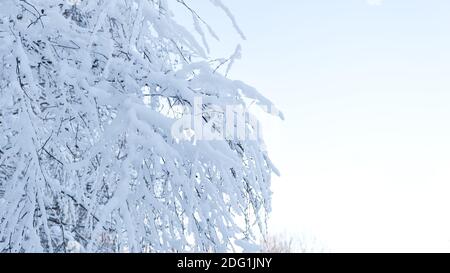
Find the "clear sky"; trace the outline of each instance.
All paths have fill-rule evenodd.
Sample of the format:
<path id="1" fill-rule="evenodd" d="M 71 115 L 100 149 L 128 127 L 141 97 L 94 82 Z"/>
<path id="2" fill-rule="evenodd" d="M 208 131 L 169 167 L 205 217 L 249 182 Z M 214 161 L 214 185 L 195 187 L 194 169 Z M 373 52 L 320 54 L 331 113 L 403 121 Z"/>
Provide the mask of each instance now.
<path id="1" fill-rule="evenodd" d="M 282 109 L 287 119 L 283 122 L 270 118 L 263 118 L 266 142 L 273 160 L 281 172 L 281 177 L 274 179 L 273 186 L 274 195 L 271 228 L 273 232 L 286 232 L 296 235 L 316 238 L 327 250 L 343 252 L 352 251 L 450 251 L 450 0 L 244 0 L 222 0 L 229 6 L 247 37 L 243 42 L 229 25 L 223 23 L 226 18 L 195 1 L 203 17 L 209 21 L 221 38 L 221 43 L 212 43 L 213 54 L 231 55 L 237 42 L 243 45 L 243 58 L 234 67 L 231 76 L 245 81 L 256 87 Z"/>

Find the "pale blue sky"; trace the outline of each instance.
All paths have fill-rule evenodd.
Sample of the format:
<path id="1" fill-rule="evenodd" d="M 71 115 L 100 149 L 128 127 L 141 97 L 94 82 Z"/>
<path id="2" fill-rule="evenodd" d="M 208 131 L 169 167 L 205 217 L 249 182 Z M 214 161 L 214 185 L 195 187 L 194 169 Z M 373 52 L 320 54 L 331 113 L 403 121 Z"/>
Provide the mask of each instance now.
<path id="1" fill-rule="evenodd" d="M 272 231 L 315 236 L 329 251 L 450 251 L 450 9 L 450 0 L 384 0 L 381 5 L 369 5 L 367 0 L 223 0 L 233 12 L 248 39 L 242 42 L 229 25 L 223 23 L 226 18 L 205 5 L 203 1 L 194 1 L 203 16 L 221 36 L 221 43 L 211 43 L 214 55 L 231 55 L 237 42 L 243 45 L 243 59 L 236 63 L 231 75 L 255 86 L 282 109 L 286 117 L 284 122 L 269 118 L 264 118 L 267 143 L 270 154 L 283 175 L 274 179 L 274 208 L 271 224 Z"/>

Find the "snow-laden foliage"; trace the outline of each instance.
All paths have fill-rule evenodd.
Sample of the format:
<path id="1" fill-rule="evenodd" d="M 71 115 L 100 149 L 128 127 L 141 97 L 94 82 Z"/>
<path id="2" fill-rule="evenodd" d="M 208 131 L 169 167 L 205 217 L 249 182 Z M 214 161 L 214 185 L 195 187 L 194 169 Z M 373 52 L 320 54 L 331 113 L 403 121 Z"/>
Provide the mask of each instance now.
<path id="1" fill-rule="evenodd" d="M 233 105 L 245 105 L 250 101 L 269 106 L 270 102 L 253 89 L 242 82 L 228 79 L 208 56 L 207 36 L 216 37 L 205 21 L 182 0 L 1 0 L 0 13 L 0 252 L 69 252 L 73 251 L 106 252 L 231 251 L 237 245 L 251 244 L 255 224 L 264 232 L 266 214 L 270 209 L 270 178 L 275 170 L 265 152 L 261 141 L 227 138 L 212 141 L 175 138 L 171 133 L 177 120 L 192 113 L 196 98 L 201 98 L 202 120 L 205 124 L 214 119 L 211 109 Z M 168 5 L 179 5 L 192 15 L 196 33 L 192 34 L 176 21 Z M 242 34 L 230 12 L 220 0 L 210 0 L 211 4 L 227 15 L 238 32 Z M 239 48 L 227 62 L 232 63 L 240 53 Z M 220 132 L 223 128 L 217 123 L 214 130 Z M 246 120 L 246 130 L 254 130 Z"/>

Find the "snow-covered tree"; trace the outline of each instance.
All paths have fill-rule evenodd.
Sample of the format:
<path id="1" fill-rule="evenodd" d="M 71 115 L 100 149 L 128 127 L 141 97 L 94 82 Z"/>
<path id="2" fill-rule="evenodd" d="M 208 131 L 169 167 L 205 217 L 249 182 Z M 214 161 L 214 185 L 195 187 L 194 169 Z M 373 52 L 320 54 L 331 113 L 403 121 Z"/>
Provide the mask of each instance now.
<path id="1" fill-rule="evenodd" d="M 250 86 L 227 77 L 223 64 L 231 64 L 240 54 L 239 48 L 229 59 L 213 60 L 208 56 L 207 36 L 217 37 L 204 20 L 184 0 L 1 0 L 0 15 L 0 252 L 69 252 L 73 251 L 104 252 L 233 251 L 234 246 L 252 244 L 255 226 L 264 233 L 266 216 L 270 208 L 270 183 L 272 173 L 276 171 L 268 157 L 261 140 L 231 137 L 203 140 L 191 132 L 190 138 L 182 139 L 173 135 L 173 127 L 180 120 L 193 114 L 200 97 L 201 122 L 217 134 L 224 134 L 224 128 L 220 121 L 225 115 L 216 108 L 224 109 L 229 105 L 247 106 L 254 102 L 271 108 L 271 103 Z M 192 15 L 195 32 L 191 33 L 175 18 L 168 5 L 178 5 Z M 227 15 L 238 32 L 242 34 L 230 12 L 220 0 L 209 0 Z M 257 131 L 251 119 L 245 119 L 246 133 Z"/>

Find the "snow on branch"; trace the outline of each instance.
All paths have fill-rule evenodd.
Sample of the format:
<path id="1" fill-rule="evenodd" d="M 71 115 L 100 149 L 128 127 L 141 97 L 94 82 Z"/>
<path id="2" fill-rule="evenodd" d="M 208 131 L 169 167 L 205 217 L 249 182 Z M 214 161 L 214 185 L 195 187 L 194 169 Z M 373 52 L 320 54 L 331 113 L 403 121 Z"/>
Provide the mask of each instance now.
<path id="1" fill-rule="evenodd" d="M 276 170 L 268 157 L 261 138 L 230 137 L 225 131 L 238 128 L 221 124 L 228 105 L 246 106 L 249 98 L 263 106 L 272 107 L 270 101 L 242 82 L 229 79 L 214 69 L 209 60 L 205 25 L 211 37 L 218 37 L 201 17 L 183 1 L 126 0 L 122 1 L 86 0 L 71 1 L 45 0 L 3 0 L 0 14 L 0 252 L 126 252 L 231 251 L 237 242 L 254 243 L 255 223 L 263 233 L 266 214 L 270 211 L 270 177 Z M 190 139 L 182 139 L 173 135 L 174 125 L 193 114 L 200 118 L 199 126 L 224 137 L 211 140 L 200 139 L 194 129 Z M 184 4 L 202 41 L 198 41 L 170 12 L 170 4 Z M 228 15 L 237 31 L 245 38 L 230 11 L 220 0 L 210 0 Z M 243 119 L 243 135 L 257 131 L 256 124 L 250 119 Z M 228 72 L 240 52 L 239 46 L 229 60 Z"/>

